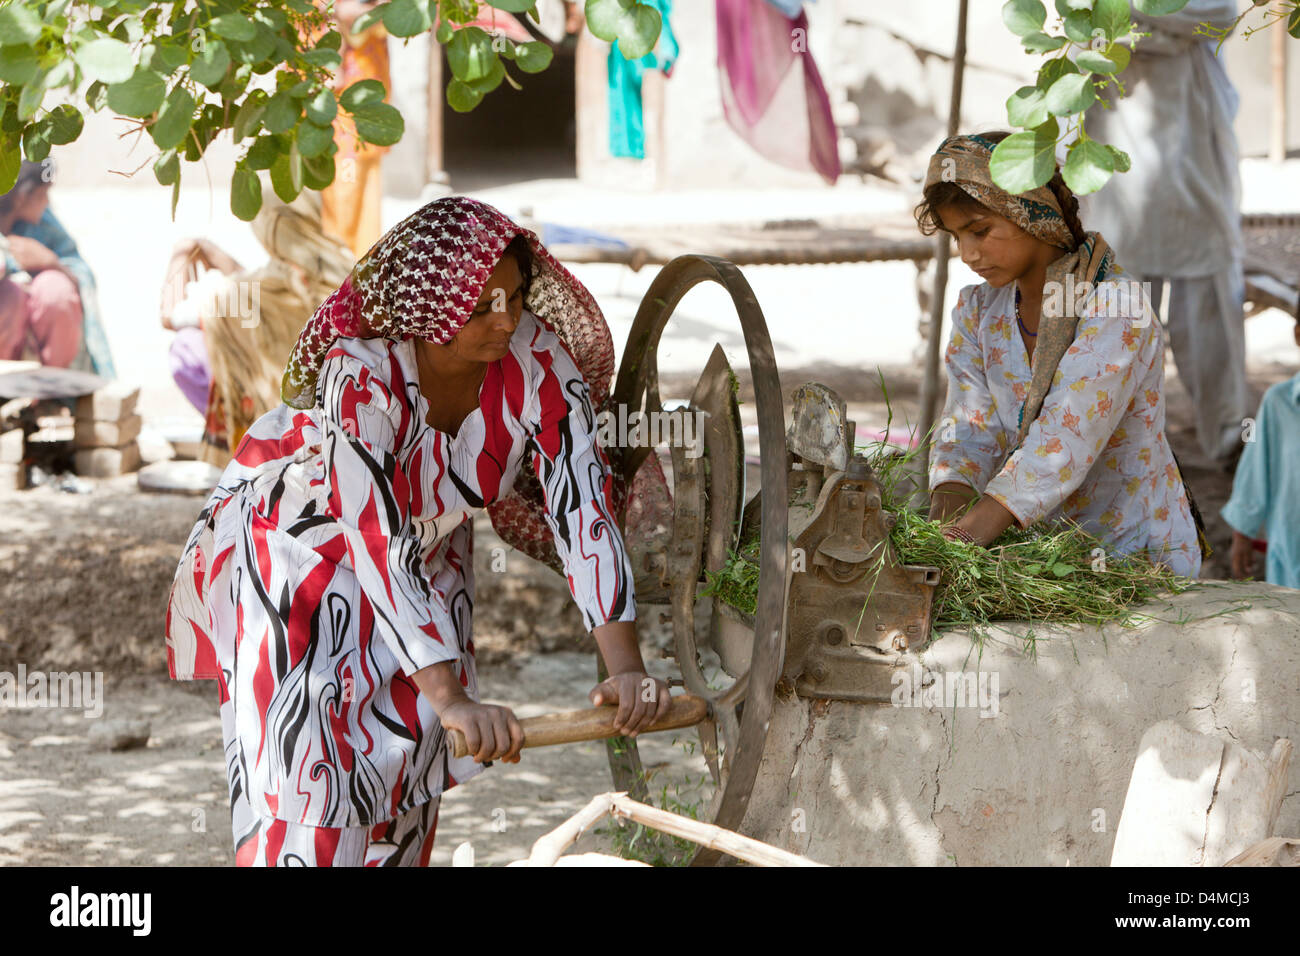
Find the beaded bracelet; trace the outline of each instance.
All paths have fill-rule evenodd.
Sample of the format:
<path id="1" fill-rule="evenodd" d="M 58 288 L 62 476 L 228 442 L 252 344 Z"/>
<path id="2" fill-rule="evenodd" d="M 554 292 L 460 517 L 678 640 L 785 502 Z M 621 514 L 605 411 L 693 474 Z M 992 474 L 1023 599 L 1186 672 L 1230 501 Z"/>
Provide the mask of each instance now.
<path id="1" fill-rule="evenodd" d="M 949 540 L 960 540 L 969 544 L 976 544 L 974 537 L 966 530 L 958 526 L 954 525 L 943 530 L 943 536 Z"/>

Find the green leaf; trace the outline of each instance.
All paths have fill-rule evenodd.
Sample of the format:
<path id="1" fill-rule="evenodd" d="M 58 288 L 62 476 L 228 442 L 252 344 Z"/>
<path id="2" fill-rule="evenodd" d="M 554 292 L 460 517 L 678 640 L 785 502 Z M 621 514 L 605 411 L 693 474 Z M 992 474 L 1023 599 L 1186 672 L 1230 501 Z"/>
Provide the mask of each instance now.
<path id="1" fill-rule="evenodd" d="M 35 43 L 41 37 L 42 25 L 40 17 L 31 5 L 23 2 L 12 2 L 0 8 L 0 37 L 5 45 L 13 44 L 18 45 Z"/>
<path id="2" fill-rule="evenodd" d="M 1054 51 L 1066 45 L 1068 41 L 1066 37 L 1062 36 L 1051 37 L 1038 31 L 1022 38 L 1023 45 L 1028 52 L 1040 54 Z"/>
<path id="3" fill-rule="evenodd" d="M 1063 76 L 1078 73 L 1078 69 L 1072 61 L 1064 57 L 1057 57 L 1049 60 L 1040 68 L 1038 78 L 1036 83 L 1037 87 L 1045 92 L 1051 88 L 1057 80 Z"/>
<path id="4" fill-rule="evenodd" d="M 321 126 L 328 126 L 333 120 L 337 114 L 337 100 L 332 90 L 327 88 L 323 88 L 305 104 L 305 112 L 309 121 Z"/>
<path id="5" fill-rule="evenodd" d="M 456 32 L 446 48 L 447 61 L 454 77 L 470 84 L 477 80 L 486 78 L 491 75 L 493 63 L 499 62 L 496 52 L 492 49 L 490 37 L 480 28 L 471 26 L 462 28 Z"/>
<path id="6" fill-rule="evenodd" d="M 453 35 L 454 29 L 447 20 L 443 20 L 438 25 L 435 35 L 437 42 L 445 46 L 449 42 Z"/>
<path id="7" fill-rule="evenodd" d="M 1048 121 L 1032 130 L 1012 134 L 997 144 L 990 158 L 990 172 L 996 184 L 1006 191 L 1017 194 L 1042 186 L 1050 180 L 1055 171 L 1055 149 L 1059 131 L 1057 120 L 1049 117 Z"/>
<path id="8" fill-rule="evenodd" d="M 80 135 L 84 127 L 84 118 L 78 109 L 70 104 L 60 104 L 50 111 L 45 118 L 50 124 L 50 142 L 55 145 L 64 145 L 75 141 Z"/>
<path id="9" fill-rule="evenodd" d="M 50 90 L 55 89 L 71 83 L 74 79 L 76 74 L 75 64 L 71 59 L 63 58 L 58 61 L 49 71 L 44 81 L 45 89 Z"/>
<path id="10" fill-rule="evenodd" d="M 1069 115 L 1085 111 L 1096 99 L 1095 86 L 1090 76 L 1082 74 L 1069 74 L 1058 79 L 1046 93 L 1045 104 L 1050 112 L 1057 115 Z"/>
<path id="11" fill-rule="evenodd" d="M 446 96 L 448 104 L 457 112 L 470 112 L 481 102 L 484 94 L 458 79 L 452 78 L 447 87 Z"/>
<path id="12" fill-rule="evenodd" d="M 1287 28 L 1288 32 L 1293 38 L 1300 39 L 1300 6 L 1293 9 L 1288 19 L 1288 23 Z"/>
<path id="13" fill-rule="evenodd" d="M 270 168 L 270 176 L 273 188 L 277 196 L 285 203 L 291 203 L 301 191 L 303 182 L 301 157 L 296 148 L 291 148 L 290 153 L 281 153 Z"/>
<path id="14" fill-rule="evenodd" d="M 513 13 L 525 13 L 532 9 L 538 0 L 483 0 L 486 4 L 492 7 Z"/>
<path id="15" fill-rule="evenodd" d="M 382 83 L 377 80 L 368 80 L 357 81 L 342 92 L 339 98 L 339 102 L 343 109 L 350 112 L 368 105 L 383 102 L 386 92 Z"/>
<path id="16" fill-rule="evenodd" d="M 396 143 L 401 137 L 404 131 L 404 122 L 398 110 L 389 104 L 371 104 L 354 111 L 353 116 L 357 131 L 364 140 L 375 145 L 386 146 Z"/>
<path id="17" fill-rule="evenodd" d="M 187 49 L 184 45 L 168 41 L 164 38 L 160 38 L 159 42 L 147 44 L 143 55 L 139 58 L 141 63 L 156 71 L 165 75 L 169 75 L 187 62 L 189 54 Z"/>
<path id="18" fill-rule="evenodd" d="M 628 60 L 640 58 L 653 50 L 662 26 L 661 17 L 657 9 L 636 0 L 587 0 L 585 11 L 589 28 L 594 35 L 603 40 L 617 43 L 618 51 Z"/>
<path id="19" fill-rule="evenodd" d="M 257 28 L 253 21 L 239 13 L 227 13 L 214 18 L 210 25 L 212 30 L 220 36 L 233 40 L 243 42 L 252 41 L 257 35 Z"/>
<path id="20" fill-rule="evenodd" d="M 498 58 L 494 58 L 490 65 L 488 74 L 468 81 L 470 86 L 485 94 L 497 88 L 503 80 L 506 74 L 502 61 Z"/>
<path id="21" fill-rule="evenodd" d="M 274 94 L 268 102 L 263 119 L 264 126 L 270 133 L 283 133 L 294 127 L 298 121 L 301 114 L 301 104 L 286 91 L 282 90 Z"/>
<path id="22" fill-rule="evenodd" d="M 309 64 L 332 71 L 337 70 L 341 63 L 341 56 L 336 50 L 318 49 L 305 52 L 302 58 Z"/>
<path id="23" fill-rule="evenodd" d="M 136 69 L 132 76 L 123 82 L 111 84 L 108 89 L 107 103 L 110 109 L 124 116 L 144 118 L 152 115 L 161 105 L 166 94 L 166 87 L 164 77 L 156 72 L 141 67 Z"/>
<path id="24" fill-rule="evenodd" d="M 280 143 L 277 137 L 264 135 L 254 140 L 243 162 L 246 167 L 253 170 L 262 170 L 269 169 L 281 151 Z"/>
<path id="25" fill-rule="evenodd" d="M 1076 58 L 1076 65 L 1082 69 L 1093 73 L 1110 74 L 1118 71 L 1119 65 L 1103 53 L 1088 49 L 1080 52 Z"/>
<path id="26" fill-rule="evenodd" d="M 131 77 L 135 68 L 132 53 L 128 45 L 112 38 L 107 37 L 90 42 L 74 51 L 73 56 L 87 78 L 100 80 L 107 84 L 123 82 Z"/>
<path id="27" fill-rule="evenodd" d="M 171 199 L 171 216 L 174 222 L 180 193 L 180 177 L 178 169 L 176 180 L 173 185 Z"/>
<path id="28" fill-rule="evenodd" d="M 1092 24 L 1094 29 L 1102 29 L 1109 40 L 1113 40 L 1130 32 L 1130 9 L 1128 0 L 1095 0 L 1092 15 Z"/>
<path id="29" fill-rule="evenodd" d="M 326 155 L 316 157 L 303 157 L 303 184 L 305 188 L 320 190 L 327 188 L 334 179 L 335 167 L 333 158 Z"/>
<path id="30" fill-rule="evenodd" d="M 36 77 L 22 88 L 18 103 L 18 118 L 24 121 L 30 120 L 39 108 L 46 92 L 44 84 L 44 74 L 38 73 Z"/>
<path id="31" fill-rule="evenodd" d="M 1041 573 L 1043 569 L 1042 565 L 1038 563 L 1032 563 L 1024 566 L 1023 570 L 1026 575 L 1037 575 Z"/>
<path id="32" fill-rule="evenodd" d="M 1046 10 L 1041 0 L 1009 0 L 1002 7 L 1002 18 L 1005 25 L 1018 36 L 1025 37 L 1041 30 L 1046 20 Z"/>
<path id="33" fill-rule="evenodd" d="M 1045 94 L 1035 86 L 1025 86 L 1017 90 L 1006 102 L 1008 121 L 1014 126 L 1026 129 L 1033 128 L 1046 121 L 1048 117 L 1048 111 L 1044 101 Z"/>
<path id="34" fill-rule="evenodd" d="M 400 37 L 416 36 L 430 29 L 433 24 L 426 4 L 417 0 L 391 0 L 381 7 L 384 27 L 390 34 Z"/>
<path id="35" fill-rule="evenodd" d="M 107 85 L 100 81 L 96 81 L 88 86 L 85 97 L 87 105 L 92 111 L 98 111 L 104 107 L 107 97 Z"/>
<path id="36" fill-rule="evenodd" d="M 15 85 L 27 84 L 36 74 L 38 67 L 38 58 L 34 48 L 25 46 L 7 46 L 0 48 L 0 81 Z"/>
<path id="37" fill-rule="evenodd" d="M 1106 148 L 1111 153 L 1114 169 L 1118 172 L 1128 172 L 1131 167 L 1131 160 L 1128 154 L 1124 151 L 1109 144 Z"/>
<path id="38" fill-rule="evenodd" d="M 323 154 L 333 140 L 334 132 L 332 126 L 322 126 L 308 120 L 305 120 L 298 125 L 297 142 L 299 151 L 304 158 L 313 158 Z"/>
<path id="39" fill-rule="evenodd" d="M 231 189 L 231 210 L 236 217 L 246 222 L 254 219 L 261 207 L 262 202 L 261 183 L 256 173 L 249 169 L 237 166 L 232 176 Z"/>
<path id="40" fill-rule="evenodd" d="M 380 4 L 376 6 L 371 6 L 354 21 L 350 35 L 358 36 L 378 23 L 382 23 L 384 12 L 387 4 Z"/>
<path id="41" fill-rule="evenodd" d="M 1063 178 L 1072 191 L 1078 195 L 1083 195 L 1095 192 L 1104 186 L 1114 172 L 1114 156 L 1104 145 L 1092 140 L 1082 139 L 1071 145 L 1065 164 L 1062 169 Z"/>
<path id="42" fill-rule="evenodd" d="M 1067 38 L 1076 43 L 1088 44 L 1091 40 L 1091 13 L 1087 11 L 1072 11 L 1063 18 L 1063 29 Z"/>
<path id="43" fill-rule="evenodd" d="M 178 182 L 180 174 L 180 163 L 176 149 L 170 149 L 163 152 L 154 163 L 153 168 L 156 178 L 160 185 L 172 185 Z"/>
<path id="44" fill-rule="evenodd" d="M 28 162 L 41 162 L 47 158 L 50 150 L 49 126 L 43 119 L 30 124 L 23 130 L 22 137 L 23 154 Z"/>
<path id="45" fill-rule="evenodd" d="M 1189 0 L 1134 0 L 1133 6 L 1140 12 L 1148 16 L 1164 16 L 1178 11 L 1184 8 Z"/>
<path id="46" fill-rule="evenodd" d="M 1061 578 L 1066 577 L 1074 573 L 1076 569 L 1074 566 L 1059 561 L 1052 566 L 1052 572 L 1056 577 Z"/>
<path id="47" fill-rule="evenodd" d="M 194 98 L 184 86 L 178 83 L 170 92 L 159 111 L 157 120 L 150 126 L 149 131 L 156 145 L 161 149 L 174 149 L 182 144 L 192 125 L 196 103 Z"/>
<path id="48" fill-rule="evenodd" d="M 231 63 L 231 59 L 224 43 L 220 39 L 204 45 L 203 50 L 190 65 L 190 75 L 197 81 L 210 89 L 214 89 L 221 83 Z"/>
<path id="49" fill-rule="evenodd" d="M 267 97 L 265 91 L 256 90 L 248 95 L 236 114 L 232 127 L 232 136 L 235 142 L 240 142 L 257 131 L 266 108 Z"/>
<path id="50" fill-rule="evenodd" d="M 515 52 L 515 61 L 521 70 L 528 73 L 538 73 L 544 71 L 550 64 L 553 58 L 553 50 L 549 45 L 540 41 L 532 41 L 517 45 Z"/>
<path id="51" fill-rule="evenodd" d="M 327 51 L 340 52 L 342 43 L 342 34 L 336 29 L 330 29 L 317 40 L 316 50 L 308 52 L 323 52 Z"/>
<path id="52" fill-rule="evenodd" d="M 0 137 L 0 193 L 7 193 L 14 187 L 21 164 L 20 137 L 17 133 L 10 133 Z"/>

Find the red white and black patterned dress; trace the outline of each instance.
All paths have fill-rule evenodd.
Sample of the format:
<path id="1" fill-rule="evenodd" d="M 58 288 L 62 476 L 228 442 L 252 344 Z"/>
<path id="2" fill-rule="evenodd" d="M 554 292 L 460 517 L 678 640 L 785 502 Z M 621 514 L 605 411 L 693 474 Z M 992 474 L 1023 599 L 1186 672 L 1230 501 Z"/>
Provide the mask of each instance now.
<path id="1" fill-rule="evenodd" d="M 437 662 L 452 661 L 469 696 L 477 698 L 471 625 L 473 600 L 472 515 L 508 493 L 528 455 L 544 490 L 546 514 L 574 598 L 588 627 L 636 618 L 630 565 L 615 518 L 610 467 L 595 438 L 597 422 L 586 382 L 560 339 L 525 309 L 505 357 L 489 365 L 476 408 L 452 437 L 427 425 L 412 341 L 387 338 L 338 338 L 321 365 L 316 406 L 302 411 L 283 404 L 254 423 L 202 512 L 188 542 L 171 593 L 167 622 L 168 664 L 174 679 L 215 678 L 219 686 L 233 804 L 245 801 L 256 816 L 321 827 L 367 827 L 400 816 L 483 769 L 470 758 L 453 759 L 435 712 L 407 675 Z"/>

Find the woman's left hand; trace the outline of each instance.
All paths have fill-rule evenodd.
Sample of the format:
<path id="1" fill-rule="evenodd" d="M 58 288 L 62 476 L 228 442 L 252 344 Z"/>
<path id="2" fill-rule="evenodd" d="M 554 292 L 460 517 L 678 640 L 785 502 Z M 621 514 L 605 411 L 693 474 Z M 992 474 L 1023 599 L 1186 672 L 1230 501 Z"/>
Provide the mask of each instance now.
<path id="1" fill-rule="evenodd" d="M 614 723 L 615 729 L 625 736 L 633 737 L 666 714 L 670 705 L 670 687 L 665 681 L 651 677 L 643 671 L 630 671 L 611 676 L 593 688 L 588 697 L 595 706 L 618 704 Z"/>
<path id="2" fill-rule="evenodd" d="M 60 263 L 57 255 L 42 243 L 30 237 L 18 235 L 9 235 L 8 240 L 11 255 L 23 270 L 32 273 L 58 267 Z"/>

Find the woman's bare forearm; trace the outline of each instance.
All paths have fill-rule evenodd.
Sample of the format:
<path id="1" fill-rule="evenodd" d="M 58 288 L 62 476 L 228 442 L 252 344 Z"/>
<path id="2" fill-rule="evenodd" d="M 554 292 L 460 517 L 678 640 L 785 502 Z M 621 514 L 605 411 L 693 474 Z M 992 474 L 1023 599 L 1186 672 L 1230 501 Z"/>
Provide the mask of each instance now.
<path id="1" fill-rule="evenodd" d="M 410 675 L 414 683 L 432 704 L 436 713 L 440 714 L 449 705 L 469 699 L 456 674 L 454 662 L 446 661 L 426 667 Z"/>
<path id="2" fill-rule="evenodd" d="M 592 632 L 610 676 L 630 672 L 645 672 L 645 667 L 640 651 L 634 622 L 611 622 L 594 628 Z"/>

